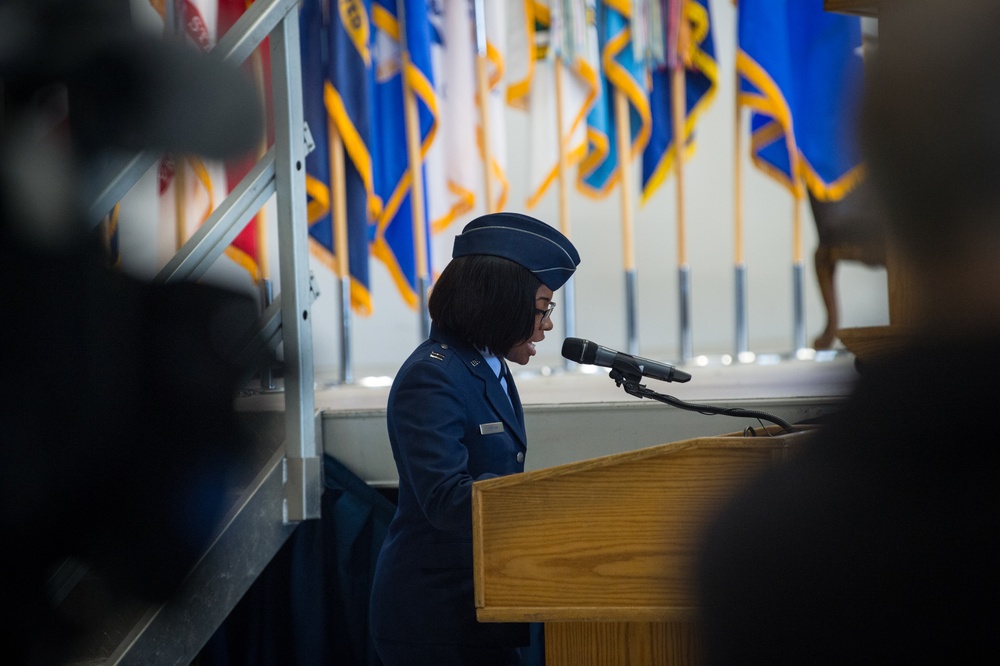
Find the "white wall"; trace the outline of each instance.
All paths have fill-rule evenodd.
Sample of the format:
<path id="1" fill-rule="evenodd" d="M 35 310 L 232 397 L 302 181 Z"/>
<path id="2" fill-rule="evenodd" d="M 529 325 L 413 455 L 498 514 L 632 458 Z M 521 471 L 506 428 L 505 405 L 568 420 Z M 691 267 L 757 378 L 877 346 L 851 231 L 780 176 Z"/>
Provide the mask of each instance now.
<path id="1" fill-rule="evenodd" d="M 711 5 L 720 83 L 714 100 L 697 127 L 697 150 L 685 167 L 685 192 L 689 265 L 691 269 L 691 324 L 694 354 L 713 356 L 735 352 L 733 175 L 735 12 L 730 2 L 714 0 Z M 793 352 L 792 253 L 792 199 L 788 192 L 751 165 L 743 138 L 745 259 L 748 273 L 750 349 L 761 354 Z M 570 194 L 571 233 L 583 259 L 576 276 L 577 335 L 617 349 L 627 348 L 619 196 L 617 188 L 606 200 L 594 201 L 575 192 Z M 634 189 L 639 343 L 640 355 L 667 360 L 680 359 L 680 342 L 676 247 L 676 182 L 671 176 L 646 205 L 638 205 L 638 172 Z M 352 317 L 354 378 L 375 374 L 391 374 L 419 341 L 419 316 L 404 304 L 384 267 L 374 259 L 371 267 L 374 313 L 368 318 Z M 886 270 L 850 264 L 839 267 L 837 279 L 844 327 L 888 324 Z M 313 304 L 313 343 L 318 377 L 339 375 L 340 339 L 339 286 L 326 267 L 314 261 L 313 271 L 322 296 Z M 523 113 L 511 109 L 506 115 L 511 193 L 509 207 L 558 225 L 557 194 L 553 188 L 533 210 L 525 210 L 525 152 L 516 139 L 527 135 Z M 806 337 L 807 345 L 825 324 L 825 313 L 812 269 L 816 235 L 808 205 L 802 204 Z M 140 266 L 152 237 L 123 212 L 122 253 L 127 269 L 150 274 L 152 270 Z M 532 364 L 561 366 L 562 314 L 557 309 L 554 329 Z M 223 257 L 205 279 L 250 289 L 245 273 Z M 277 280 L 277 239 L 270 243 L 272 274 Z M 136 189 L 154 187 L 150 175 Z M 131 217 L 144 217 L 142 208 L 131 211 Z"/>

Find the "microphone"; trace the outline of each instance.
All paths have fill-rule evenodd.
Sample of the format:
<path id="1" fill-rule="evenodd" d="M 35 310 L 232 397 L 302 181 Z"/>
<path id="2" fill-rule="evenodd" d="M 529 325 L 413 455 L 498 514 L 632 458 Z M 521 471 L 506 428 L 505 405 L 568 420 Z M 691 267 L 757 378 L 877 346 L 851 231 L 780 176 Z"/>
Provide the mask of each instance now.
<path id="1" fill-rule="evenodd" d="M 642 376 L 667 382 L 688 382 L 692 376 L 668 364 L 630 355 L 607 348 L 587 340 L 576 338 L 567 338 L 564 342 L 562 348 L 562 356 L 568 360 L 580 363 L 615 369 L 621 372 L 630 372 L 637 373 Z"/>

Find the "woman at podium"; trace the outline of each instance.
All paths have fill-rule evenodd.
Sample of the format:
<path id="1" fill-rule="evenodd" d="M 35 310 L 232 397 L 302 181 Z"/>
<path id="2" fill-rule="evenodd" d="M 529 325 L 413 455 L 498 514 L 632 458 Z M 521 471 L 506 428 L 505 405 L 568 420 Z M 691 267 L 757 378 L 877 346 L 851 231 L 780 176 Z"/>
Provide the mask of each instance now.
<path id="1" fill-rule="evenodd" d="M 527 624 L 478 623 L 475 612 L 472 563 L 471 490 L 474 481 L 523 471 L 527 445 L 522 406 L 507 363 L 527 364 L 552 324 L 553 293 L 571 277 L 581 259 L 569 240 L 545 222 L 517 213 L 494 213 L 472 220 L 454 240 L 452 261 L 445 268 L 430 294 L 428 305 L 432 322 L 429 339 L 416 348 L 398 371 L 389 394 L 387 416 L 388 433 L 399 478 L 398 506 L 378 559 L 371 598 L 371 633 L 384 666 L 423 664 L 520 664 L 519 646 L 528 644 Z"/>

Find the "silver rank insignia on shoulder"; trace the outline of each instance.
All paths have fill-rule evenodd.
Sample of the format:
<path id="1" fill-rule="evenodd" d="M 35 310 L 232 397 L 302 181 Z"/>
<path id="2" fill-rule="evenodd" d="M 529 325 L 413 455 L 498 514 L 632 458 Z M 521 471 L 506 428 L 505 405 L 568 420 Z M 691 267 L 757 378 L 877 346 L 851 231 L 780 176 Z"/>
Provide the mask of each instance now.
<path id="1" fill-rule="evenodd" d="M 431 358 L 441 361 L 445 360 L 445 356 L 442 354 L 436 351 L 431 351 L 430 354 Z"/>
<path id="2" fill-rule="evenodd" d="M 474 367 L 478 366 L 478 365 L 480 361 L 478 359 L 475 359 L 471 360 L 471 365 Z"/>
<path id="3" fill-rule="evenodd" d="M 480 432 L 483 435 L 502 433 L 504 431 L 504 427 L 502 422 L 496 422 L 492 423 L 479 424 Z"/>

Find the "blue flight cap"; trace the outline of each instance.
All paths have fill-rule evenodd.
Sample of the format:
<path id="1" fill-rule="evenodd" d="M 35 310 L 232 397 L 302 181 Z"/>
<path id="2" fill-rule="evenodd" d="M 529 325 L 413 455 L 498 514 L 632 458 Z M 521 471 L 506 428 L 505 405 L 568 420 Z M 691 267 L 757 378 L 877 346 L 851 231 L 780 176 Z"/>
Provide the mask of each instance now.
<path id="1" fill-rule="evenodd" d="M 468 223 L 460 235 L 455 237 L 452 256 L 456 258 L 469 255 L 488 255 L 506 258 L 528 269 L 546 286 L 554 291 L 560 287 L 571 277 L 580 261 L 579 254 L 571 242 L 555 228 L 533 217 L 513 212 L 501 212 L 481 216 Z"/>

